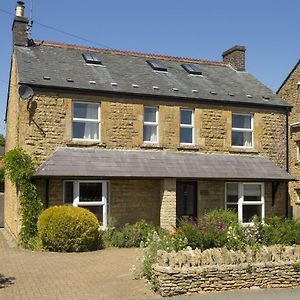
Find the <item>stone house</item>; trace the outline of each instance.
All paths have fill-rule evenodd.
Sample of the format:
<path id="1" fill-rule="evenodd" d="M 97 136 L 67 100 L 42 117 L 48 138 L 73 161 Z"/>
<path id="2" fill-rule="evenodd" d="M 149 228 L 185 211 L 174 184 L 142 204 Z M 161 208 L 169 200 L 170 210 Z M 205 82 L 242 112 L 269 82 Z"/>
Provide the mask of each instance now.
<path id="1" fill-rule="evenodd" d="M 299 60 L 289 74 L 277 91 L 277 94 L 289 103 L 293 107 L 291 111 L 290 116 L 288 120 L 288 131 L 289 135 L 288 144 L 289 168 L 290 172 L 298 181 L 294 181 L 289 184 L 289 189 L 290 201 L 292 209 L 292 214 L 294 218 L 300 218 L 300 185 L 299 181 L 300 177 L 300 109 L 299 105 L 300 93 L 300 60 Z"/>
<path id="2" fill-rule="evenodd" d="M 176 227 L 176 220 L 184 216 L 196 217 L 213 208 L 229 208 L 235 210 L 241 223 L 250 223 L 253 216 L 287 215 L 288 209 L 287 184 L 292 178 L 287 172 L 287 135 L 286 124 L 291 106 L 273 93 L 245 70 L 245 48 L 237 45 L 223 53 L 223 61 L 217 62 L 186 58 L 93 48 L 40 41 L 28 40 L 26 33 L 27 20 L 24 16 L 23 4 L 19 2 L 13 25 L 13 46 L 6 123 L 7 151 L 17 146 L 24 148 L 36 161 L 38 167 L 34 177 L 45 207 L 64 204 L 86 207 L 95 213 L 105 228 L 111 219 L 117 225 L 135 222 L 142 218 L 169 229 Z M 16 235 L 20 226 L 16 191 L 10 182 L 6 180 L 5 209 L 5 224 Z"/>

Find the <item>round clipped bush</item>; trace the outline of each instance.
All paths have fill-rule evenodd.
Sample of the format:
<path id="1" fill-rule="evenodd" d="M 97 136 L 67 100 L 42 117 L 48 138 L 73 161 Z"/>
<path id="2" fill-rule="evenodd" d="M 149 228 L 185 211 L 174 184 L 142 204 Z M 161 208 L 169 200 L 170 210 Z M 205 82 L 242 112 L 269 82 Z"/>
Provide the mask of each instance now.
<path id="1" fill-rule="evenodd" d="M 38 232 L 44 248 L 50 251 L 61 252 L 79 252 L 96 250 L 99 245 L 99 223 L 95 215 L 88 210 L 80 207 L 64 206 L 53 206 L 43 211 L 39 217 L 37 227 L 38 225 Z"/>

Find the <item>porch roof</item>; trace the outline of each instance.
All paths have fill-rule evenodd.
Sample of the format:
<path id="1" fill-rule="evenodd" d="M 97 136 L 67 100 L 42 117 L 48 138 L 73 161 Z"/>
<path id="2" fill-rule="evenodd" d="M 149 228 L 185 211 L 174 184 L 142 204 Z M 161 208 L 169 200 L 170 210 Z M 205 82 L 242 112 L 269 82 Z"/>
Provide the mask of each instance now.
<path id="1" fill-rule="evenodd" d="M 76 177 L 120 178 L 168 178 L 191 179 L 218 179 L 241 180 L 259 180 L 288 181 L 295 180 L 292 176 L 285 171 L 274 164 L 269 160 L 263 157 L 246 155 L 190 153 L 162 151 L 118 150 L 106 150 L 74 148 L 58 148 L 37 170 L 34 177 L 61 177 L 65 178 Z"/>

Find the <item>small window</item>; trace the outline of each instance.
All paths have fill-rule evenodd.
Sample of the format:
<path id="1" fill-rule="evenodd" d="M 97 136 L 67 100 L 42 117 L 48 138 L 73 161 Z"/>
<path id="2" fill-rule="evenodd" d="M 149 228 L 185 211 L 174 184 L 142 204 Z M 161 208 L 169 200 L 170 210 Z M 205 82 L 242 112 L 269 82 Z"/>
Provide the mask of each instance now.
<path id="1" fill-rule="evenodd" d="M 102 64 L 100 59 L 98 55 L 96 53 L 90 52 L 84 52 L 86 53 L 82 53 L 82 55 L 84 58 L 86 62 L 86 63 L 93 64 L 101 65 Z"/>
<path id="2" fill-rule="evenodd" d="M 253 220 L 254 216 L 258 216 L 261 220 L 264 218 L 264 183 L 226 183 L 226 195 L 225 197 L 226 201 L 225 205 L 227 209 L 230 209 L 237 212 L 238 218 L 241 223 L 247 224 L 251 224 Z"/>
<path id="3" fill-rule="evenodd" d="M 147 60 L 147 62 L 151 67 L 153 70 L 162 71 L 167 71 L 167 67 L 160 61 L 159 60 L 151 59 L 152 60 Z"/>
<path id="4" fill-rule="evenodd" d="M 297 162 L 300 162 L 300 141 L 297 141 L 296 144 L 296 150 L 297 152 L 296 151 L 297 158 Z"/>
<path id="5" fill-rule="evenodd" d="M 144 142 L 158 143 L 158 109 L 155 107 L 144 107 L 144 119 L 143 134 L 143 138 Z"/>
<path id="6" fill-rule="evenodd" d="M 193 64 L 181 64 L 182 67 L 190 74 L 198 75 L 202 75 L 202 73 L 198 66 L 197 66 Z"/>
<path id="7" fill-rule="evenodd" d="M 253 147 L 253 117 L 252 115 L 240 114 L 232 114 L 232 146 L 241 147 L 246 147 L 250 148 Z"/>
<path id="8" fill-rule="evenodd" d="M 298 204 L 300 204 L 300 189 L 295 189 L 296 195 L 297 195 L 296 202 Z"/>
<path id="9" fill-rule="evenodd" d="M 99 124 L 100 120 L 99 115 L 99 103 L 93 103 L 73 102 L 73 110 L 72 133 L 72 139 L 95 140 L 99 140 Z"/>
<path id="10" fill-rule="evenodd" d="M 180 143 L 183 144 L 193 144 L 194 140 L 193 135 L 194 128 L 193 127 L 194 120 L 193 122 L 193 110 L 187 109 L 180 109 Z"/>

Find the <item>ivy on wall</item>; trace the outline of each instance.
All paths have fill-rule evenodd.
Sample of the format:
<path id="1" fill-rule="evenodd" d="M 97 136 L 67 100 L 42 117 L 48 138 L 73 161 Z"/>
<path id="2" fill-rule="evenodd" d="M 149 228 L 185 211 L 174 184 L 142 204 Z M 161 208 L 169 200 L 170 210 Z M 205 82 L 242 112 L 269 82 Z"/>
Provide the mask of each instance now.
<path id="1" fill-rule="evenodd" d="M 38 217 L 42 209 L 42 203 L 38 196 L 36 187 L 32 181 L 32 175 L 34 174 L 35 168 L 31 158 L 22 148 L 16 148 L 6 153 L 3 160 L 5 173 L 8 177 L 16 186 L 18 197 L 19 195 L 20 208 L 19 212 L 21 216 L 22 223 L 19 235 L 22 245 L 26 247 L 37 235 L 37 223 Z"/>

